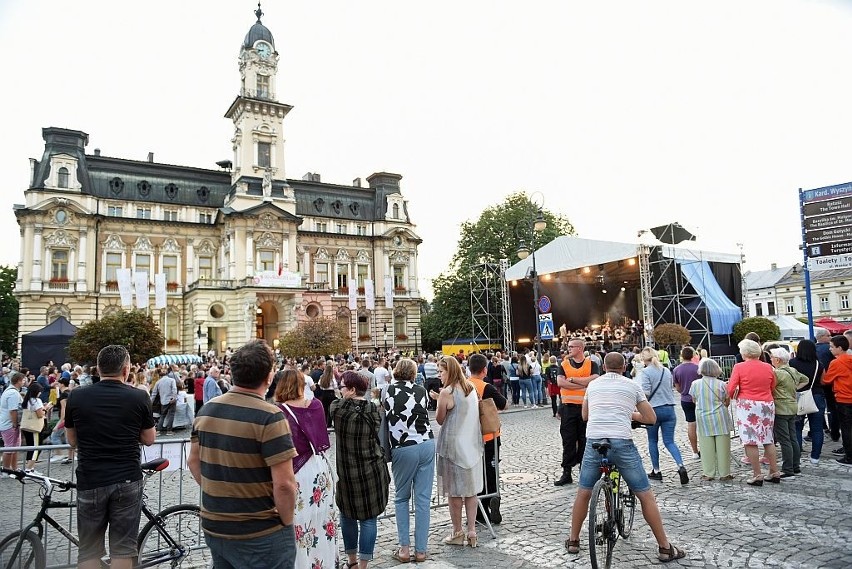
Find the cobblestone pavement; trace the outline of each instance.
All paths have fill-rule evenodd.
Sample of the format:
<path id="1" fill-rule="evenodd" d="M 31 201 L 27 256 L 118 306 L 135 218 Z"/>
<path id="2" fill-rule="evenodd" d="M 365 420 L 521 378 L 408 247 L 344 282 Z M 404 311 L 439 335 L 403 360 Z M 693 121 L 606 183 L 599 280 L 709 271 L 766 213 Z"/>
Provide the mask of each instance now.
<path id="1" fill-rule="evenodd" d="M 681 487 L 673 462 L 664 449 L 661 454 L 664 482 L 652 482 L 669 536 L 674 543 L 688 551 L 687 558 L 667 565 L 671 567 L 738 567 L 847 568 L 852 551 L 852 469 L 837 464 L 829 452 L 840 444 L 827 441 L 820 464 L 814 467 L 808 460 L 810 445 L 805 443 L 801 476 L 756 488 L 744 484 L 750 469 L 740 464 L 742 449 L 737 438 L 732 442 L 734 483 L 700 482 L 700 461 L 686 459 L 691 482 Z M 497 538 L 492 538 L 485 527 L 479 526 L 479 547 L 475 549 L 441 545 L 441 539 L 451 531 L 447 507 L 434 508 L 431 519 L 429 561 L 418 565 L 420 569 L 483 567 L 564 567 L 580 569 L 589 567 L 587 528 L 581 531 L 581 554 L 571 556 L 564 549 L 576 485 L 553 487 L 553 482 L 560 473 L 561 448 L 557 421 L 548 408 L 540 409 L 511 409 L 502 415 L 503 425 L 501 474 L 504 523 L 495 527 Z M 661 565 L 656 557 L 656 544 L 637 506 L 636 518 L 630 539 L 617 541 L 613 563 L 615 567 L 645 567 Z M 180 472 L 165 474 L 161 492 L 152 486 L 152 501 L 166 505 L 197 499 L 197 490 L 187 473 L 181 482 Z M 21 509 L 21 486 L 10 479 L 0 480 L 0 536 L 18 527 Z M 395 522 L 392 518 L 380 520 L 376 556 L 371 566 L 386 568 L 400 565 L 390 557 L 397 542 Z M 684 419 L 678 408 L 679 418 L 677 442 L 684 456 L 688 456 Z M 634 436 L 641 453 L 646 454 L 647 444 L 645 432 L 639 429 Z M 27 493 L 26 519 L 33 515 L 36 498 Z M 67 477 L 69 468 L 52 465 L 51 475 Z M 56 546 L 53 556 L 67 560 L 69 553 Z"/>

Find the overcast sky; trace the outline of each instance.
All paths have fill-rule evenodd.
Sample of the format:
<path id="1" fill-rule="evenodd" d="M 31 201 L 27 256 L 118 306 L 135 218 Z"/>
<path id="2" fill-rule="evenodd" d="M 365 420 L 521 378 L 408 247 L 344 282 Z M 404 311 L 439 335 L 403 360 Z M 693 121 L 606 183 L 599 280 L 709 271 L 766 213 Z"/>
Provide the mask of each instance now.
<path id="1" fill-rule="evenodd" d="M 324 182 L 347 184 L 378 171 L 398 172 L 422 243 L 420 261 L 421 288 L 445 268 L 456 246 L 458 225 L 514 191 L 541 191 L 547 208 L 567 215 L 581 237 L 633 241 L 640 229 L 677 221 L 698 234 L 710 249 L 735 253 L 743 242 L 747 269 L 758 270 L 801 260 L 798 190 L 852 181 L 852 41 L 852 1 L 536 1 L 492 2 L 468 0 L 417 2 L 275 0 L 264 3 L 264 24 L 272 31 L 280 57 L 277 85 L 278 99 L 295 107 L 285 121 L 287 177 L 299 178 L 308 171 L 320 173 Z M 242 39 L 254 21 L 255 3 L 246 0 L 143 2 L 0 0 L 0 101 L 5 114 L 0 146 L 3 186 L 0 207 L 0 265 L 18 263 L 20 240 L 11 205 L 23 202 L 29 175 L 28 158 L 42 156 L 41 127 L 52 126 L 83 130 L 91 136 L 87 152 L 143 161 L 151 150 L 157 162 L 215 168 L 215 161 L 231 158 L 232 122 L 222 117 L 239 90 L 237 59 Z"/>

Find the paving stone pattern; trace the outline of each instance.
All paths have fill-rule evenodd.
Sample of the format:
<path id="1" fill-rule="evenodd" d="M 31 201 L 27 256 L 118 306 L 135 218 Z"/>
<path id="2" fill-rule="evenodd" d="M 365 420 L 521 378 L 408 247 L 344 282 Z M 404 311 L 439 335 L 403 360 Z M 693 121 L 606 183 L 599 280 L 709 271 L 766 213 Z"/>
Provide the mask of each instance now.
<path id="1" fill-rule="evenodd" d="M 652 483 L 671 541 L 688 551 L 687 558 L 666 565 L 673 567 L 705 567 L 848 568 L 852 557 L 852 469 L 837 464 L 829 452 L 840 445 L 827 440 L 820 464 L 814 467 L 808 460 L 810 445 L 805 443 L 801 475 L 781 483 L 752 488 L 744 483 L 751 470 L 739 462 L 743 454 L 738 438 L 732 441 L 734 482 L 702 482 L 699 460 L 685 460 L 692 481 L 681 487 L 673 461 L 660 445 L 664 481 Z M 552 483 L 560 474 L 561 446 L 558 432 L 559 421 L 546 409 L 512 409 L 502 414 L 503 424 L 501 475 L 503 524 L 495 527 L 497 538 L 492 538 L 485 527 L 479 526 L 479 548 L 443 546 L 440 540 L 451 531 L 447 506 L 437 506 L 432 512 L 429 545 L 430 560 L 417 566 L 421 569 L 483 567 L 564 567 L 580 569 L 590 567 L 586 526 L 581 532 L 581 554 L 569 555 L 564 548 L 576 484 L 556 488 Z M 628 540 L 619 540 L 615 548 L 613 566 L 632 568 L 658 566 L 656 542 L 641 515 L 638 503 L 633 533 Z M 38 506 L 38 498 L 30 484 L 23 502 L 20 483 L 8 479 L 0 480 L 0 536 L 16 529 L 22 516 L 29 520 Z M 148 491 L 155 506 L 197 500 L 197 489 L 188 474 L 168 473 L 158 486 L 153 479 Z M 370 567 L 392 567 L 400 564 L 391 558 L 398 539 L 393 516 L 380 520 L 376 556 Z M 73 559 L 76 553 L 63 547 L 53 531 L 48 541 L 55 562 Z M 690 456 L 683 414 L 679 411 L 677 441 L 683 455 Z M 641 453 L 648 453 L 645 431 L 633 432 Z M 71 469 L 53 464 L 50 475 L 68 477 Z M 393 494 L 387 512 L 393 513 Z"/>

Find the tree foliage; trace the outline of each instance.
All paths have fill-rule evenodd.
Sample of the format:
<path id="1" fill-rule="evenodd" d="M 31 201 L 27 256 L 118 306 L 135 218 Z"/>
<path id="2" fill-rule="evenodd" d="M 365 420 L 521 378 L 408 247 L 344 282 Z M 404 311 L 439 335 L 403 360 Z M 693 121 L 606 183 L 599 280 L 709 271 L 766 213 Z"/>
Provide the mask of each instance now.
<path id="1" fill-rule="evenodd" d="M 750 332 L 755 332 L 760 338 L 762 342 L 781 339 L 781 332 L 779 327 L 772 321 L 763 317 L 753 317 L 749 318 L 745 318 L 733 326 L 733 337 L 736 342 L 740 341 Z"/>
<path id="2" fill-rule="evenodd" d="M 19 304 L 13 293 L 16 279 L 17 279 L 17 269 L 10 267 L 4 266 L 0 268 L 0 350 L 7 354 L 16 355 L 17 347 L 18 325 L 18 318 Z"/>
<path id="3" fill-rule="evenodd" d="M 665 323 L 659 325 L 654 328 L 654 342 L 661 348 L 672 345 L 688 345 L 691 341 L 691 335 L 688 329 L 681 325 L 670 323 Z"/>
<path id="4" fill-rule="evenodd" d="M 319 318 L 300 323 L 292 330 L 279 339 L 279 345 L 283 355 L 289 357 L 299 357 L 324 356 L 346 352 L 351 349 L 351 343 L 346 325 L 332 318 Z"/>
<path id="5" fill-rule="evenodd" d="M 77 363 L 86 364 L 96 364 L 98 352 L 107 345 L 116 344 L 126 346 L 133 363 L 142 363 L 153 357 L 163 353 L 164 337 L 158 326 L 150 316 L 140 311 L 122 311 L 87 323 L 79 328 L 69 344 L 68 352 L 71 359 Z"/>
<path id="6" fill-rule="evenodd" d="M 485 208 L 476 220 L 462 223 L 458 245 L 449 267 L 432 282 L 434 294 L 431 310 L 423 315 L 421 320 L 424 348 L 428 350 L 439 349 L 443 340 L 473 336 L 470 276 L 477 270 L 482 271 L 483 263 L 498 264 L 501 259 L 509 259 L 510 265 L 518 261 L 517 251 L 522 240 L 531 248 L 532 224 L 538 214 L 538 206 L 531 202 L 526 194 L 519 192 L 510 195 L 501 202 Z M 573 227 L 565 217 L 542 208 L 542 215 L 547 224 L 546 230 L 535 234 L 535 248 L 539 249 L 557 237 L 574 233 Z M 499 292 L 495 288 L 492 300 L 494 306 L 500 306 Z"/>

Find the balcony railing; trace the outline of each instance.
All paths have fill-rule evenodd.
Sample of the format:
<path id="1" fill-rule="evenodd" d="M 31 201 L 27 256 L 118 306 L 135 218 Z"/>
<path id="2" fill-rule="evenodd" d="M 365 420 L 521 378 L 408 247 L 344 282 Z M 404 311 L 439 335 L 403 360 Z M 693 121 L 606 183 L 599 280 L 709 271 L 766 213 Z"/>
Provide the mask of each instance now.
<path id="1" fill-rule="evenodd" d="M 56 291 L 75 291 L 74 283 L 71 283 L 66 280 L 51 280 L 46 283 L 46 289 Z"/>
<path id="2" fill-rule="evenodd" d="M 242 89 L 240 94 L 244 97 L 261 100 L 267 100 L 272 101 L 272 95 L 269 89 Z"/>

